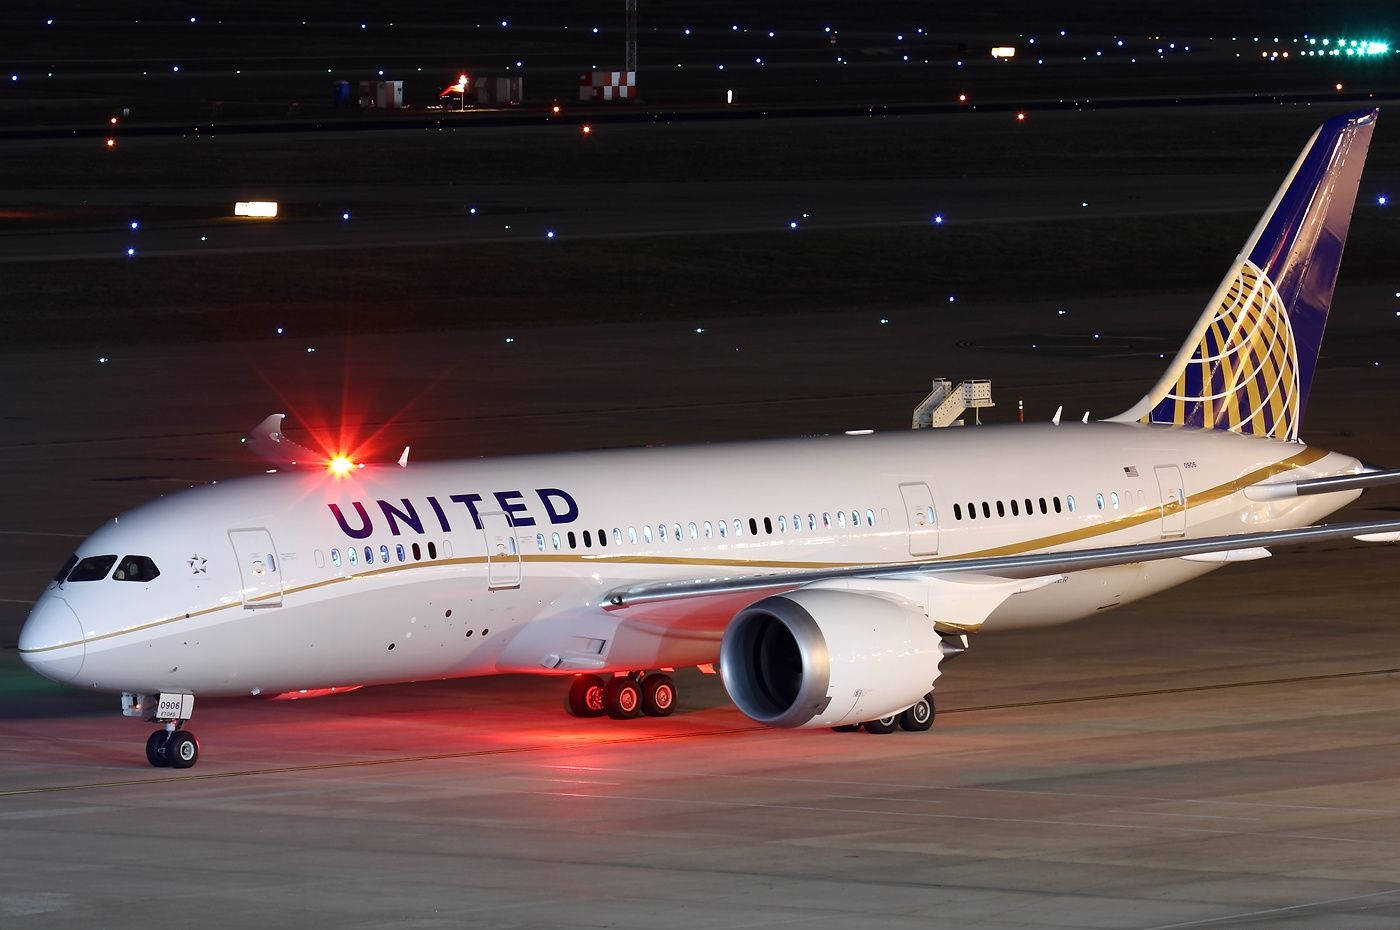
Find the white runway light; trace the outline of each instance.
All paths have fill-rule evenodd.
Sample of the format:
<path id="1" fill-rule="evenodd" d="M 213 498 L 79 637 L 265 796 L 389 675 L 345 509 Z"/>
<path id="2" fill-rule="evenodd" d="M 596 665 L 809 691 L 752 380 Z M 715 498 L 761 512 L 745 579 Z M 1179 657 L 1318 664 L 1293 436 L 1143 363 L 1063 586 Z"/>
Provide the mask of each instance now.
<path id="1" fill-rule="evenodd" d="M 256 218 L 275 218 L 278 214 L 278 203 L 273 201 L 249 201 L 235 203 L 234 215 L 239 217 Z"/>

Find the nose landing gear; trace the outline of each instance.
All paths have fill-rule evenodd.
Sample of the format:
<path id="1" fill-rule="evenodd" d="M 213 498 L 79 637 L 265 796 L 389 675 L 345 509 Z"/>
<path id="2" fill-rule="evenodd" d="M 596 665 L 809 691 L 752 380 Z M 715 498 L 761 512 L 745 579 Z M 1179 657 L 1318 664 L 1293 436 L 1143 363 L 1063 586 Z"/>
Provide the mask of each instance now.
<path id="1" fill-rule="evenodd" d="M 122 697 L 124 715 L 161 723 L 163 727 L 152 732 L 147 739 L 145 747 L 147 760 L 153 767 L 185 769 L 192 767 L 198 760 L 200 748 L 198 740 L 182 727 L 193 714 L 194 695 L 175 693 L 147 694 L 124 693 Z"/>

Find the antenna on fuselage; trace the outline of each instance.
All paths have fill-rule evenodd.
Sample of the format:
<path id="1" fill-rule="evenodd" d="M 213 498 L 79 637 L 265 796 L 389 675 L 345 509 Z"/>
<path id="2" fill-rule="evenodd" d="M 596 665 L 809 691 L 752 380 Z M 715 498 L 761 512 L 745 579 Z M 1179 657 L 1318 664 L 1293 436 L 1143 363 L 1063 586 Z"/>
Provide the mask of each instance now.
<path id="1" fill-rule="evenodd" d="M 1063 409 L 1063 405 L 1057 407 L 1056 411 L 1052 418 L 1052 424 L 1056 426 L 1060 425 Z"/>
<path id="2" fill-rule="evenodd" d="M 397 464 L 401 467 L 406 467 L 408 460 L 411 446 L 406 445 L 401 455 L 397 461 Z"/>

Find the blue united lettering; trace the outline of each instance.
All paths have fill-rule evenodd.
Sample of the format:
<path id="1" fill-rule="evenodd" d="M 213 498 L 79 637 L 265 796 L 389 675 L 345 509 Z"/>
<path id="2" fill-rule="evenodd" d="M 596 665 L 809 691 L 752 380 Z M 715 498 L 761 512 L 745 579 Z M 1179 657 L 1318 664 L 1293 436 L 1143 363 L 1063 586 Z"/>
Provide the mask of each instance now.
<path id="1" fill-rule="evenodd" d="M 460 521 L 465 514 L 477 530 L 483 527 L 481 513 L 495 510 L 506 514 L 514 527 L 526 527 L 540 524 L 561 525 L 576 522 L 580 515 L 579 506 L 571 494 L 559 488 L 538 488 L 530 491 L 516 490 L 426 496 L 420 504 L 409 498 L 400 498 L 393 501 L 377 499 L 370 502 L 350 501 L 347 508 L 336 502 L 327 505 L 341 531 L 353 539 L 367 539 L 379 528 L 397 537 L 406 533 L 421 535 L 425 533 L 425 522 L 431 523 L 434 517 L 442 532 L 451 532 L 453 521 Z M 371 514 L 376 511 L 381 522 L 377 525 Z"/>

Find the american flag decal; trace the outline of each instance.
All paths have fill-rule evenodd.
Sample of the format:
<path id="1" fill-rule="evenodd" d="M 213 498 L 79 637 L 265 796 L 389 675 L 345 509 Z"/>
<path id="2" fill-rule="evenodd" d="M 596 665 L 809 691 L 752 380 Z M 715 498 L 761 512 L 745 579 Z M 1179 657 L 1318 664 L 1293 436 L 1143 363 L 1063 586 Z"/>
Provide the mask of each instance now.
<path id="1" fill-rule="evenodd" d="M 1126 477 L 1139 477 L 1138 467 L 1129 465 L 1131 466 L 1124 466 L 1123 471 Z"/>

